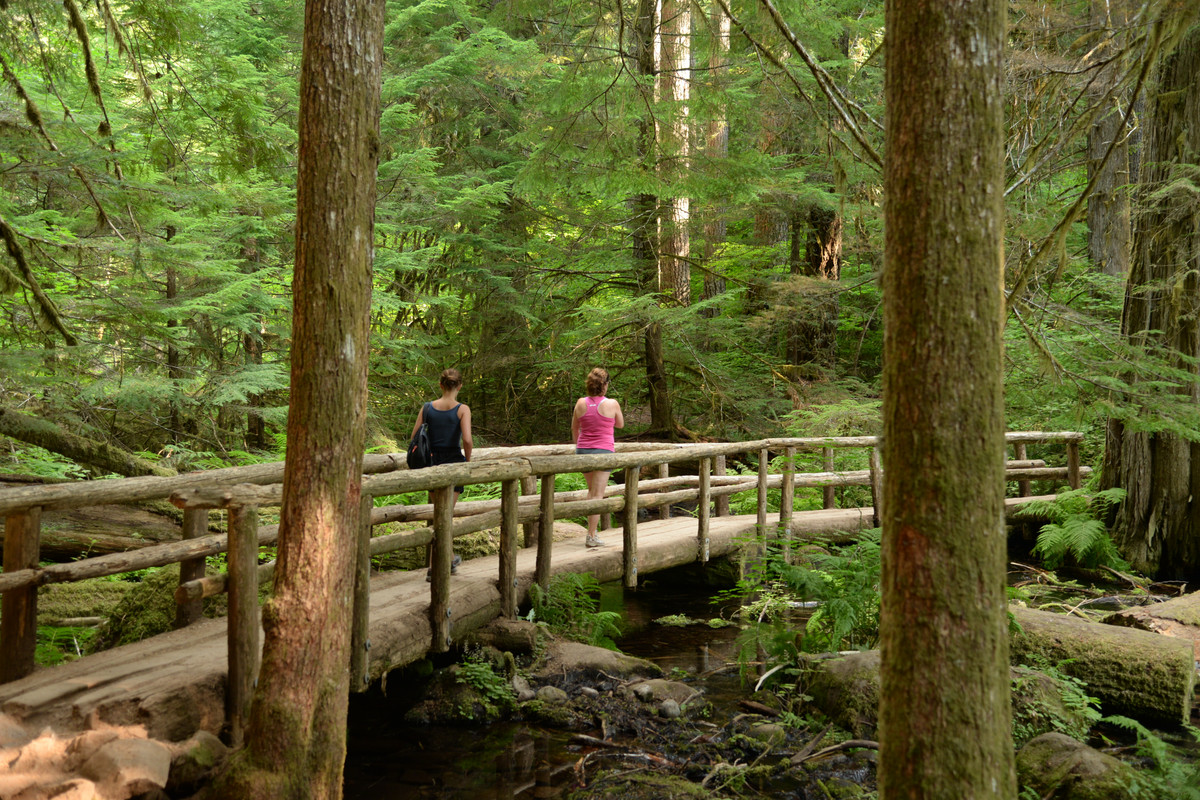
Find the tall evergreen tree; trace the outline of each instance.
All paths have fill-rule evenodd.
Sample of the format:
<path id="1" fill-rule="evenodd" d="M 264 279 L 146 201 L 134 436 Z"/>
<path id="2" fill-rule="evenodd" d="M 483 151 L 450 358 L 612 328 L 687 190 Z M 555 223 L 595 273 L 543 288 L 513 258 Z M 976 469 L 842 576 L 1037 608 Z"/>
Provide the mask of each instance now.
<path id="1" fill-rule="evenodd" d="M 1002 84 L 1006 4 L 1000 0 L 959 0 L 935 5 L 916 0 L 890 0 L 887 4 L 884 311 L 885 317 L 883 529 L 879 788 L 881 798 L 1015 799 L 1016 788 L 1010 727 L 1008 635 L 1005 581 L 1002 258 L 1004 225 Z"/>

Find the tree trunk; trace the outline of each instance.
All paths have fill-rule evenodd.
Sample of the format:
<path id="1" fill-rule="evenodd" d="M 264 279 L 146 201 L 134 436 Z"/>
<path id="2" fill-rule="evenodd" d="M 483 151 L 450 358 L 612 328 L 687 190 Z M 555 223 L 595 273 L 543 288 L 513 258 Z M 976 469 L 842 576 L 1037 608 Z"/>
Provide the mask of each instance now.
<path id="1" fill-rule="evenodd" d="M 1143 171 L 1144 181 L 1139 192 L 1141 211 L 1134 232 L 1133 256 L 1122 321 L 1122 331 L 1135 345 L 1170 352 L 1173 367 L 1196 376 L 1200 354 L 1200 279 L 1200 208 L 1187 188 L 1200 148 L 1200 91 L 1196 91 L 1195 76 L 1200 73 L 1200 28 L 1194 28 L 1160 64 L 1157 87 L 1150 94 L 1149 127 Z M 1106 480 L 1128 491 L 1116 517 L 1115 537 L 1122 553 L 1135 569 L 1163 578 L 1188 577 L 1200 574 L 1200 447 L 1169 431 L 1128 430 L 1115 420 L 1110 422 L 1106 456 Z M 1189 403 L 1200 399 L 1200 390 L 1194 380 L 1178 390 Z"/>
<path id="2" fill-rule="evenodd" d="M 690 98 L 691 19 L 689 3 L 685 0 L 663 0 L 662 7 L 660 61 L 658 70 L 659 118 L 659 172 L 664 186 L 673 187 L 680 185 L 688 173 L 689 145 L 688 103 Z M 662 202 L 659 209 L 660 251 L 658 261 L 658 283 L 660 295 L 668 302 L 685 307 L 690 305 L 690 242 L 688 226 L 690 213 L 689 197 L 674 194 Z"/>
<path id="3" fill-rule="evenodd" d="M 717 201 L 707 208 L 704 215 L 704 249 L 705 269 L 703 281 L 703 299 L 708 300 L 723 294 L 726 289 L 724 276 L 712 269 L 712 262 L 726 241 L 725 206 Z M 731 21 L 720 2 L 711 3 L 710 24 L 713 39 L 710 45 L 709 76 L 715 94 L 723 91 L 729 64 Z M 707 126 L 705 148 L 705 154 L 711 163 L 718 164 L 727 158 L 730 126 L 722 105 Z M 718 314 L 715 308 L 704 309 L 704 316 L 711 318 Z"/>
<path id="4" fill-rule="evenodd" d="M 0 408 L 0 434 L 24 442 L 41 447 L 82 464 L 129 477 L 142 476 L 171 476 L 176 474 L 175 470 L 162 466 L 106 443 L 93 440 L 71 433 L 44 419 L 27 415 L 11 409 Z"/>
<path id="5" fill-rule="evenodd" d="M 294 283 L 294 341 L 291 357 L 291 401 L 274 598 L 263 609 L 264 644 L 260 678 L 250 714 L 246 748 L 238 754 L 217 791 L 221 797 L 302 798 L 341 798 L 345 754 L 353 587 L 359 522 L 360 479 L 365 430 L 375 187 L 378 147 L 384 3 L 347 0 L 309 0 L 306 6 L 301 86 L 299 168 L 297 186 L 297 246 Z"/>
<path id="6" fill-rule="evenodd" d="M 881 634 L 882 686 L 879 785 L 881 798 L 1016 798 L 1010 722 L 1007 615 L 1005 581 L 1003 368 L 1003 126 L 1002 98 L 1005 4 L 999 0 L 954 0 L 936 5 L 916 0 L 888 0 L 886 12 L 886 103 L 884 323 L 883 549 Z"/>
<path id="7" fill-rule="evenodd" d="M 1124 123 L 1124 109 L 1118 104 L 1120 96 L 1106 99 L 1117 76 L 1115 64 L 1102 67 L 1093 84 L 1094 101 L 1105 103 L 1090 128 L 1087 143 L 1088 179 L 1095 182 L 1087 205 L 1088 241 L 1088 254 L 1094 269 L 1109 276 L 1122 277 L 1128 274 L 1131 238 L 1130 199 L 1127 188 L 1130 184 L 1128 138 Z M 1093 0 L 1092 9 L 1093 25 L 1096 30 L 1111 32 L 1115 25 L 1127 26 L 1127 19 L 1113 20 L 1112 13 L 1124 15 L 1124 8 Z M 1105 163 L 1104 158 L 1111 146 L 1112 151 Z"/>

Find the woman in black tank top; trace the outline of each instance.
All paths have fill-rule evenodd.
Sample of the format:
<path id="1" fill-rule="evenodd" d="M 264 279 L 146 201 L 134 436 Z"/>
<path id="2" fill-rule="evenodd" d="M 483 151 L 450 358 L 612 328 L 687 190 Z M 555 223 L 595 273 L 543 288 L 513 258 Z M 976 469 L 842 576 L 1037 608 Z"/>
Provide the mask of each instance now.
<path id="1" fill-rule="evenodd" d="M 469 462 L 473 451 L 473 444 L 471 424 L 471 412 L 469 406 L 458 402 L 457 397 L 462 385 L 462 375 L 457 369 L 449 368 L 442 373 L 439 380 L 442 395 L 439 399 L 423 405 L 414 425 L 412 434 L 414 438 L 422 423 L 428 423 L 433 465 Z M 456 485 L 450 499 L 453 507 L 464 487 Z M 452 559 L 452 574 L 456 573 L 461 557 L 455 554 Z"/>

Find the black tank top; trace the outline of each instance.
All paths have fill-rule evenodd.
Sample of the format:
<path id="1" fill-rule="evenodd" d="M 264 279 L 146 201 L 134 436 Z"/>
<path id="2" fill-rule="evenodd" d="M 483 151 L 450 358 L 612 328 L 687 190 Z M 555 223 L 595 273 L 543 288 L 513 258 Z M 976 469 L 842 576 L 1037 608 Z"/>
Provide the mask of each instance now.
<path id="1" fill-rule="evenodd" d="M 435 452 L 460 451 L 461 425 L 457 412 L 461 404 L 457 404 L 449 410 L 441 411 L 435 408 L 431 403 L 426 403 L 424 421 L 428 424 L 431 449 Z"/>

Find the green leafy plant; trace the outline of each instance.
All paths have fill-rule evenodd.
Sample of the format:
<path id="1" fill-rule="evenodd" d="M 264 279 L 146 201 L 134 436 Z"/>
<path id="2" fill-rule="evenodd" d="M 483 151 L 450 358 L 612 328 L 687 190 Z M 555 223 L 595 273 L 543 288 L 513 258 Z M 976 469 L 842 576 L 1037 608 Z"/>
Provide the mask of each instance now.
<path id="1" fill-rule="evenodd" d="M 460 664 L 456 677 L 459 683 L 469 686 L 477 692 L 486 704 L 502 710 L 512 705 L 514 697 L 510 683 L 501 675 L 497 674 L 492 665 L 483 659 L 469 658 Z"/>
<path id="2" fill-rule="evenodd" d="M 1153 766 L 1150 770 L 1139 772 L 1140 781 L 1131 788 L 1131 796 L 1148 800 L 1163 798 L 1172 798 L 1178 800 L 1200 800 L 1200 764 L 1192 758 L 1182 757 L 1178 751 L 1139 722 L 1130 718 L 1115 715 L 1102 718 L 1103 722 L 1135 733 L 1137 737 L 1137 752 Z M 1200 745 L 1200 730 L 1188 724 L 1185 728 L 1196 743 Z"/>
<path id="3" fill-rule="evenodd" d="M 599 582 L 592 574 L 565 574 L 553 575 L 545 591 L 535 583 L 530 588 L 531 608 L 528 618 L 545 624 L 557 634 L 593 645 L 616 650 L 614 638 L 621 634 L 620 615 L 616 612 L 598 611 Z"/>
<path id="4" fill-rule="evenodd" d="M 1055 569 L 1069 559 L 1083 567 L 1092 568 L 1104 566 L 1124 570 L 1129 567 L 1121 557 L 1102 520 L 1111 508 L 1124 498 L 1126 490 L 1116 488 L 1094 493 L 1084 489 L 1064 491 L 1050 501 L 1030 501 L 1024 511 L 1031 515 L 1046 516 L 1052 521 L 1042 526 L 1034 551 L 1050 569 Z"/>

